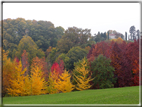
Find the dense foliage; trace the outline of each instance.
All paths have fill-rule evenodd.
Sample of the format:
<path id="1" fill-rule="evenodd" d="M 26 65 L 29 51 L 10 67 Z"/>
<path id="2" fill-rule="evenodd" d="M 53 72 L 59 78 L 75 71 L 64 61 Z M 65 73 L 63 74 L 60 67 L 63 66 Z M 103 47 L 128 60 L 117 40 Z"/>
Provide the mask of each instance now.
<path id="1" fill-rule="evenodd" d="M 48 21 L 26 20 L 22 18 L 15 19 L 7 19 L 3 20 L 3 58 L 2 89 L 2 96 L 26 96 L 31 95 L 50 94 L 64 92 L 70 92 L 74 90 L 85 90 L 90 88 L 94 89 L 101 88 L 120 87 L 131 86 L 135 86 L 139 85 L 139 47 L 139 40 L 129 41 L 123 41 L 124 36 L 116 31 L 110 30 L 106 33 L 107 32 L 102 33 L 98 32 L 98 34 L 94 36 L 91 36 L 90 29 L 83 29 L 75 27 L 70 27 L 64 31 L 64 28 L 60 26 L 58 27 L 54 27 L 54 24 Z M 113 34 L 117 35 L 115 39 L 109 39 L 109 34 Z M 131 35 L 134 35 L 135 31 L 131 27 Z"/>
<path id="2" fill-rule="evenodd" d="M 92 77 L 95 77 L 93 81 L 93 84 L 94 88 L 109 88 L 113 87 L 114 82 L 115 84 L 114 72 L 114 68 L 110 65 L 111 61 L 111 60 L 106 58 L 105 56 L 101 55 L 99 55 L 99 56 L 95 58 L 95 60 L 91 62 L 91 65 Z"/>
<path id="3" fill-rule="evenodd" d="M 139 82 L 139 67 L 138 63 L 139 57 L 139 41 L 137 40 L 133 41 L 135 42 L 130 42 L 128 43 L 124 41 L 120 43 L 114 42 L 115 41 L 105 42 L 103 41 L 98 43 L 94 45 L 92 45 L 92 47 L 89 52 L 87 56 L 89 62 L 90 62 L 96 59 L 94 58 L 97 57 L 101 54 L 105 56 L 106 57 L 111 59 L 111 66 L 115 68 L 114 75 L 115 78 L 117 78 L 116 83 L 113 85 L 116 87 L 132 86 L 137 84 L 138 86 Z M 99 48 L 100 47 L 102 48 Z"/>
<path id="4" fill-rule="evenodd" d="M 75 47 L 71 48 L 68 52 L 67 55 L 70 59 L 68 63 L 68 65 L 67 69 L 69 69 L 73 70 L 74 68 L 74 64 L 76 61 L 77 63 L 79 59 L 80 60 L 87 56 L 87 51 L 86 50 L 79 47 Z"/>

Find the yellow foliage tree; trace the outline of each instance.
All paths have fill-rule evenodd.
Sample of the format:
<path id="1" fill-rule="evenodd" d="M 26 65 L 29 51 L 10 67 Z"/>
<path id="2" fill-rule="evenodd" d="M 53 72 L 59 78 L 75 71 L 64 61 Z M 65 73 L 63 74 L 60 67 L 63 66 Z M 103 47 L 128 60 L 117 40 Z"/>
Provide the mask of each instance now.
<path id="1" fill-rule="evenodd" d="M 46 50 L 46 54 L 48 57 L 49 54 L 52 50 L 52 46 L 48 46 L 50 47 Z"/>
<path id="2" fill-rule="evenodd" d="M 124 40 L 120 37 L 116 38 L 118 39 L 112 39 L 110 40 L 118 43 L 122 43 L 123 41 Z"/>
<path id="3" fill-rule="evenodd" d="M 14 68 L 15 66 L 15 70 L 12 76 L 14 77 L 10 79 L 11 85 L 12 86 L 7 88 L 8 92 L 8 94 L 12 95 L 13 96 L 22 96 L 26 95 L 25 85 L 26 85 L 25 81 L 25 77 L 24 74 L 26 70 L 26 67 L 23 71 L 22 68 L 22 64 L 20 60 L 19 62 L 16 66 L 16 61 L 14 61 L 15 65 Z"/>
<path id="4" fill-rule="evenodd" d="M 52 73 L 50 72 L 48 80 L 48 93 L 50 94 L 54 94 L 59 92 L 56 87 L 55 84 L 56 86 L 57 78 L 58 78 L 56 74 L 55 76 L 55 69 Z"/>
<path id="5" fill-rule="evenodd" d="M 71 83 L 70 79 L 71 77 L 69 73 L 65 70 L 59 77 L 58 81 L 55 81 L 55 88 L 58 89 L 59 92 L 64 92 L 62 93 L 71 92 L 74 88 L 75 86 Z"/>
<path id="6" fill-rule="evenodd" d="M 91 48 L 92 47 L 89 46 L 85 47 L 85 50 L 89 51 Z"/>
<path id="7" fill-rule="evenodd" d="M 13 96 L 20 96 L 35 95 L 45 94 L 47 92 L 46 89 L 46 83 L 44 79 L 45 78 L 42 78 L 43 73 L 40 69 L 39 67 L 36 67 L 32 69 L 31 73 L 31 77 L 27 76 L 29 75 L 24 76 L 24 75 L 26 71 L 26 67 L 23 71 L 22 68 L 22 64 L 20 60 L 19 63 L 16 67 L 16 63 L 15 66 L 15 72 L 13 73 L 13 77 L 14 78 L 10 79 L 11 85 L 11 87 L 7 88 L 8 92 L 8 94 L 12 95 Z"/>
<path id="8" fill-rule="evenodd" d="M 44 78 L 42 78 L 43 73 L 39 67 L 38 66 L 34 68 L 31 70 L 31 87 L 32 85 L 31 90 L 32 95 L 35 95 L 46 94 L 47 90 L 46 92 L 47 87 L 46 86 L 46 82 Z"/>
<path id="9" fill-rule="evenodd" d="M 90 88 L 91 86 L 89 82 L 93 80 L 90 75 L 88 78 L 89 70 L 85 67 L 87 67 L 87 63 L 85 59 L 85 57 L 80 64 L 82 66 L 77 66 L 79 65 L 75 66 L 75 69 L 78 75 L 75 75 L 73 72 L 73 74 L 75 77 L 75 81 L 77 82 L 76 89 L 79 90 L 85 90 Z"/>
<path id="10" fill-rule="evenodd" d="M 31 80 L 29 76 L 27 75 L 26 74 L 24 81 L 24 95 L 26 96 L 31 95 L 32 92 L 30 91 L 32 90 L 31 87 Z"/>

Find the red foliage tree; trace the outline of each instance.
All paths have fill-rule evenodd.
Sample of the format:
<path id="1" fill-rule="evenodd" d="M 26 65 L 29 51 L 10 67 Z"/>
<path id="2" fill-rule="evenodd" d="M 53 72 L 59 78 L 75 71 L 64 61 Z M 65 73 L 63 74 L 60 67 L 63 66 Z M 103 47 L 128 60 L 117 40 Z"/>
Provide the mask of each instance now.
<path id="1" fill-rule="evenodd" d="M 119 86 L 119 75 L 121 77 L 120 73 L 121 71 L 121 64 L 120 59 L 122 59 L 120 53 L 121 55 L 121 51 L 117 44 L 118 43 L 115 43 L 111 51 L 111 56 L 110 54 L 111 61 L 111 65 L 115 68 L 114 77 L 115 78 L 117 78 L 117 81 L 114 86 L 117 87 Z"/>
<path id="2" fill-rule="evenodd" d="M 55 70 L 58 74 L 60 70 L 59 65 L 57 62 L 54 62 L 51 68 L 51 72 L 52 72 Z"/>
<path id="3" fill-rule="evenodd" d="M 107 42 L 100 42 L 94 45 L 93 44 L 87 56 L 88 61 L 91 62 L 100 54 L 102 54 L 108 58 L 110 58 L 112 62 L 111 61 L 111 65 L 115 68 L 115 72 L 114 73 L 116 79 L 117 77 L 117 83 L 116 81 L 115 87 L 122 87 L 127 86 L 138 85 L 139 83 L 139 62 L 139 42 L 135 40 L 136 41 L 127 43 L 124 40 L 123 42 L 119 44 L 113 41 Z"/>
<path id="4" fill-rule="evenodd" d="M 130 65 L 133 75 L 133 84 L 134 86 L 139 85 L 139 42 L 140 41 L 136 40 L 135 41 L 128 44 L 126 48 L 126 53 L 125 53 L 129 63 L 130 63 Z"/>
<path id="5" fill-rule="evenodd" d="M 114 72 L 116 79 L 117 77 L 117 83 L 116 81 L 115 87 L 119 87 L 130 86 L 132 85 L 132 77 L 131 68 L 129 63 L 125 55 L 124 51 L 120 49 L 118 45 L 120 44 L 115 43 L 112 49 L 110 59 L 111 57 L 111 62 L 112 60 L 111 65 L 115 68 L 115 72 Z"/>
<path id="6" fill-rule="evenodd" d="M 132 69 L 130 66 L 130 64 L 125 55 L 124 53 L 121 60 L 121 71 L 122 73 L 121 74 L 124 80 L 125 81 L 123 81 L 118 85 L 120 86 L 124 86 L 122 87 L 127 86 L 132 86 L 133 84 L 133 76 L 131 71 Z"/>
<path id="7" fill-rule="evenodd" d="M 95 49 L 95 44 L 94 44 L 91 46 L 91 50 L 90 48 L 88 55 L 87 53 L 87 58 L 89 62 L 90 62 L 94 60 L 94 57 L 93 52 L 92 54 L 94 47 Z"/>
<path id="8" fill-rule="evenodd" d="M 56 62 L 53 63 L 52 67 L 51 67 L 51 73 L 56 73 L 54 75 L 56 75 L 57 77 L 59 77 L 59 75 L 61 75 L 61 73 L 63 73 L 64 72 L 64 63 L 63 60 L 58 60 L 58 63 Z M 58 64 L 58 63 L 60 63 Z M 56 79 L 57 79 L 57 78 Z"/>
<path id="9" fill-rule="evenodd" d="M 133 76 L 131 71 L 132 69 L 131 65 L 128 59 L 127 60 L 126 51 L 128 44 L 128 42 L 127 44 L 124 40 L 121 44 L 118 44 L 119 48 L 121 49 L 122 57 L 121 62 L 122 62 L 121 66 L 121 70 L 124 74 L 125 78 L 124 79 L 125 83 L 124 81 L 124 86 L 132 86 L 133 85 L 132 80 L 133 82 Z"/>
<path id="10" fill-rule="evenodd" d="M 13 61 L 15 61 L 18 65 L 19 61 L 18 57 L 15 57 Z"/>
<path id="11" fill-rule="evenodd" d="M 110 51 L 112 43 L 113 43 L 114 43 L 113 40 L 110 44 L 110 42 L 108 42 L 103 41 L 98 43 L 94 45 L 93 44 L 87 56 L 87 58 L 89 62 L 94 60 L 93 56 L 94 57 L 96 57 L 101 54 L 104 56 L 106 56 L 108 59 L 110 55 Z"/>
<path id="12" fill-rule="evenodd" d="M 64 71 L 64 64 L 63 60 L 59 60 L 58 63 L 60 68 L 60 72 L 63 73 Z"/>

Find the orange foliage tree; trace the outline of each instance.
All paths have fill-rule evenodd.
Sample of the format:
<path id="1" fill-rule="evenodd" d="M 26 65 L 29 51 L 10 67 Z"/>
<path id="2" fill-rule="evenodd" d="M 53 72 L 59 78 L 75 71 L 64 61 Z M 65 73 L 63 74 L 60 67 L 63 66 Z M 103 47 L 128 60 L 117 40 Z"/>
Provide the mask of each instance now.
<path id="1" fill-rule="evenodd" d="M 85 49 L 86 50 L 88 51 L 92 48 L 90 46 L 86 46 Z"/>
<path id="2" fill-rule="evenodd" d="M 22 58 L 21 58 L 23 70 L 25 67 L 27 69 L 25 73 L 25 75 L 29 74 L 29 67 L 28 56 L 28 52 L 27 54 L 26 50 L 23 50 Z"/>
<path id="3" fill-rule="evenodd" d="M 2 58 L 3 63 L 3 67 L 2 71 L 3 69 L 2 74 L 2 96 L 5 96 L 7 92 L 7 88 L 11 87 L 10 86 L 10 79 L 12 79 L 12 75 L 14 72 L 14 65 L 11 60 L 10 58 L 7 58 L 8 54 L 9 53 L 4 51 L 6 50 L 3 50 L 3 60 Z"/>
<path id="4" fill-rule="evenodd" d="M 46 55 L 47 57 L 52 50 L 52 46 L 48 46 L 50 47 L 46 50 Z"/>
<path id="5" fill-rule="evenodd" d="M 133 84 L 134 86 L 138 86 L 139 84 L 139 62 L 136 60 L 134 60 L 133 65 L 133 69 L 132 70 L 134 75 L 133 80 Z"/>
<path id="6" fill-rule="evenodd" d="M 31 72 L 35 67 L 39 67 L 43 73 L 42 77 L 44 77 L 46 81 L 48 81 L 48 77 L 49 73 L 47 69 L 47 61 L 46 63 L 45 58 L 38 59 L 40 58 L 36 57 L 34 58 L 33 58 L 31 66 Z"/>

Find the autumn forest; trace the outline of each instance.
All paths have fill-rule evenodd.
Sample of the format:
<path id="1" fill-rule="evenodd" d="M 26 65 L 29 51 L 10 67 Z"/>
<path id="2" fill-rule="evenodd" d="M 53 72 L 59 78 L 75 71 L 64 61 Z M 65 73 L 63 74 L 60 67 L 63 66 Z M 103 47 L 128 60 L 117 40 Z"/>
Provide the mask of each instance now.
<path id="1" fill-rule="evenodd" d="M 91 36 L 90 29 L 83 29 L 75 27 L 69 27 L 66 31 L 62 26 L 55 27 L 53 23 L 49 21 L 26 20 L 23 18 L 11 19 L 9 18 L 4 20 L 0 23 L 3 27 L 1 28 L 3 29 L 1 37 L 2 37 L 2 44 L 1 48 L 2 54 L 2 92 L 2 96 L 23 96 L 36 95 L 47 94 L 64 93 L 74 91 L 78 91 L 90 89 L 101 89 L 117 87 L 135 86 L 139 86 L 139 47 L 140 44 L 139 35 L 138 38 L 134 38 L 133 32 L 129 32 L 133 35 L 133 40 L 127 40 L 127 36 L 121 34 L 116 31 L 109 30 L 106 32 L 98 32 L 95 36 Z M 113 33 L 112 32 L 116 34 L 116 37 L 112 39 L 108 35 Z"/>

